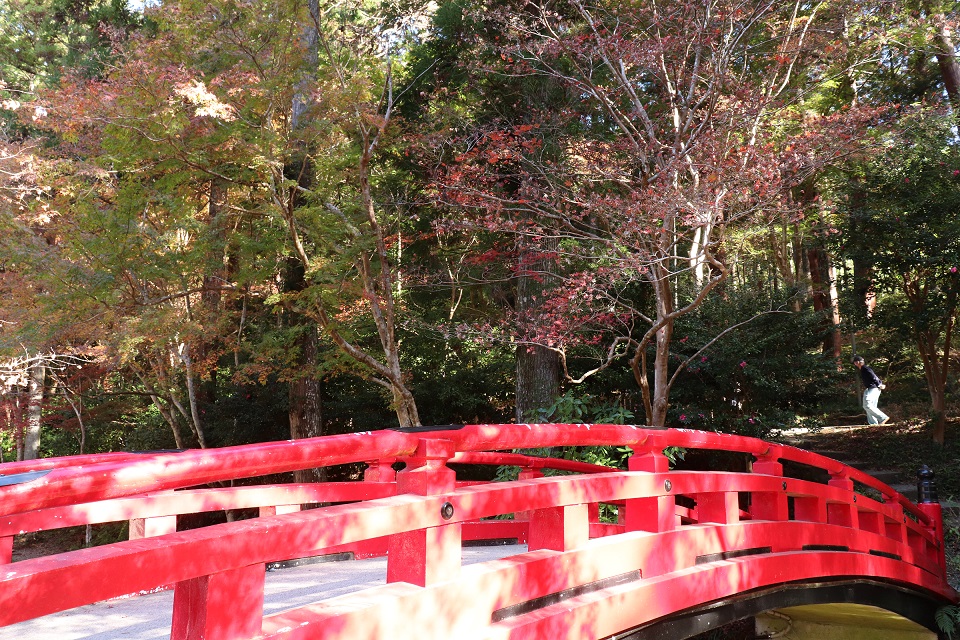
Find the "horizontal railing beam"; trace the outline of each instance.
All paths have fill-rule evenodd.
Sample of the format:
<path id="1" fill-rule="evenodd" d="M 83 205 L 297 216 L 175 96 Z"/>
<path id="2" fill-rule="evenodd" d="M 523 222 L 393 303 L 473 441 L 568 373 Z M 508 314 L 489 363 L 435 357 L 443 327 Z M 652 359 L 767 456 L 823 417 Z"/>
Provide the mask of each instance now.
<path id="1" fill-rule="evenodd" d="M 99 524 L 141 518 L 161 517 L 226 510 L 328 502 L 355 502 L 396 495 L 396 485 L 392 483 L 354 482 L 291 485 L 270 485 L 186 490 L 147 494 L 139 496 L 42 509 L 0 517 L 0 536 L 13 535 L 88 524 Z"/>
<path id="2" fill-rule="evenodd" d="M 0 599 L 19 602 L 17 608 L 0 613 L 0 623 L 4 624 L 92 602 L 250 565 L 318 554 L 339 545 L 515 512 L 650 497 L 713 494 L 728 492 L 794 492 L 801 496 L 820 490 L 825 501 L 843 505 L 844 493 L 838 488 L 771 476 L 718 472 L 675 472 L 665 473 L 624 472 L 583 476 L 565 476 L 461 488 L 439 497 L 403 495 L 353 504 L 339 505 L 287 515 L 253 519 L 123 543 L 15 563 L 0 576 Z M 895 554 L 907 562 L 937 571 L 936 557 L 925 552 L 938 546 L 928 530 L 913 530 L 925 540 L 926 549 L 917 549 L 879 533 L 817 523 L 787 522 L 790 533 L 772 537 L 780 545 L 802 545 L 807 538 L 800 534 L 804 527 L 817 532 L 814 544 L 835 544 L 841 532 L 850 549 L 868 552 L 872 549 Z M 888 510 L 891 506 L 861 498 L 861 507 Z M 59 592 L 67 581 L 71 585 L 70 596 Z M 448 519 L 443 512 L 446 503 L 453 508 Z M 762 520 L 736 526 L 761 525 Z"/>

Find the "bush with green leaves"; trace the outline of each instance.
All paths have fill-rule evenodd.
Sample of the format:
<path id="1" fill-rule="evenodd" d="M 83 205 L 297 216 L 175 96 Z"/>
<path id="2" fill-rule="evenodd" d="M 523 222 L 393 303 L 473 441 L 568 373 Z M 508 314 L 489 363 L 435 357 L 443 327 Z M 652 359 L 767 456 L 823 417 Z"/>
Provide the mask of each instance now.
<path id="1" fill-rule="evenodd" d="M 774 300 L 762 291 L 740 291 L 728 297 L 712 299 L 695 312 L 680 319 L 676 327 L 673 358 L 677 366 L 686 363 L 673 388 L 668 424 L 690 428 L 764 437 L 774 430 L 817 422 L 819 415 L 848 401 L 849 374 L 840 373 L 833 357 L 822 353 L 824 318 L 814 311 L 789 311 L 787 296 Z M 723 328 L 740 325 L 707 346 Z"/>

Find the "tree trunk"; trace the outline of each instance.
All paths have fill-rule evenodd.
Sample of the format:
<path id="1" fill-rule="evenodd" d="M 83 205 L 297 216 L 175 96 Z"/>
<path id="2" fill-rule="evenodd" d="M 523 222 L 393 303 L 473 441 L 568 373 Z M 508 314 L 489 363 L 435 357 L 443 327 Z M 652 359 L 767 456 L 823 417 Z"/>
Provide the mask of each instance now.
<path id="1" fill-rule="evenodd" d="M 306 373 L 289 382 L 288 391 L 288 415 L 291 439 L 311 438 L 323 435 L 321 384 L 314 373 L 319 355 L 318 334 L 315 326 L 302 316 L 296 315 L 291 319 L 304 324 L 297 340 L 299 370 Z M 303 76 L 296 85 L 291 109 L 291 130 L 297 134 L 309 123 L 307 117 L 310 104 L 309 92 L 315 82 L 319 53 L 319 35 L 316 28 L 319 23 L 319 0 L 308 0 L 307 7 L 311 18 L 304 26 L 301 36 L 304 52 Z M 313 185 L 313 166 L 311 158 L 312 147 L 300 140 L 297 144 L 298 154 L 291 161 L 286 172 L 304 190 L 309 191 Z M 306 286 L 304 265 L 291 262 L 288 266 L 286 285 L 290 291 L 300 291 Z M 303 483 L 324 481 L 326 477 L 326 468 L 302 469 L 294 472 L 294 481 Z M 294 209 L 300 204 L 298 195 L 295 191 L 292 196 Z"/>
<path id="2" fill-rule="evenodd" d="M 516 353 L 516 422 L 536 421 L 537 410 L 547 408 L 555 402 L 559 394 L 561 371 L 558 353 L 539 345 L 517 346 Z"/>
<path id="3" fill-rule="evenodd" d="M 288 392 L 289 405 L 288 410 L 290 437 L 294 439 L 309 438 L 323 435 L 321 384 L 311 372 L 317 361 L 318 341 L 317 332 L 311 327 L 305 327 L 299 339 L 301 370 L 307 373 L 289 383 Z M 300 483 L 321 482 L 326 480 L 326 468 L 313 468 L 294 471 L 294 481 Z"/>
<path id="4" fill-rule="evenodd" d="M 541 345 L 529 344 L 518 346 L 515 353 L 516 363 L 516 374 L 515 389 L 516 395 L 515 418 L 518 423 L 535 420 L 537 410 L 551 406 L 559 395 L 562 368 L 559 354 Z M 527 261 L 530 254 L 521 255 L 517 285 L 516 312 L 521 321 L 535 326 L 539 318 L 541 304 L 548 289 L 553 283 L 556 266 L 552 256 Z M 538 250 L 553 253 L 556 249 L 556 245 L 545 240 L 546 244 L 552 244 Z M 531 252 L 539 249 L 529 246 L 526 251 Z"/>
<path id="5" fill-rule="evenodd" d="M 789 228 L 785 222 L 779 230 L 771 226 L 769 233 L 769 240 L 774 264 L 776 265 L 775 276 L 779 275 L 788 291 L 795 285 L 795 276 L 790 259 L 791 253 L 789 235 Z M 795 296 L 790 296 L 791 309 L 796 312 L 800 312 L 800 300 Z M 778 289 L 775 284 L 774 290 Z"/>
<path id="6" fill-rule="evenodd" d="M 823 331 L 822 354 L 839 358 L 841 354 L 841 348 L 839 328 L 839 311 L 837 301 L 835 280 L 831 275 L 835 271 L 828 254 L 821 248 L 810 248 L 808 252 L 814 309 L 822 318 L 821 326 Z"/>
<path id="7" fill-rule="evenodd" d="M 808 281 L 809 265 L 806 254 L 803 249 L 803 234 L 799 224 L 794 223 L 794 230 L 792 248 L 794 282 L 799 288 L 805 285 Z M 804 289 L 803 296 L 808 295 L 809 291 Z"/>
<path id="8" fill-rule="evenodd" d="M 39 455 L 43 403 L 45 392 L 45 385 L 46 371 L 45 362 L 38 357 L 29 367 L 29 377 L 27 419 L 24 437 L 23 454 L 22 459 L 27 460 L 37 459 Z"/>
<path id="9" fill-rule="evenodd" d="M 201 293 L 201 308 L 199 320 L 203 328 L 203 338 L 197 341 L 195 362 L 201 367 L 197 389 L 197 397 L 201 405 L 215 403 L 217 399 L 217 362 L 207 362 L 217 358 L 220 336 L 218 326 L 222 310 L 222 289 L 228 280 L 229 275 L 226 268 L 226 223 L 224 219 L 228 193 L 225 182 L 219 178 L 213 178 L 209 183 L 207 231 L 214 237 L 211 244 L 214 263 L 203 279 L 203 289 Z"/>
<path id="10" fill-rule="evenodd" d="M 949 369 L 949 360 L 953 323 L 951 319 L 945 328 L 944 337 L 944 344 L 942 350 L 937 348 L 937 334 L 915 328 L 914 333 L 919 353 L 922 361 L 924 374 L 931 400 L 931 407 L 934 418 L 932 439 L 938 444 L 942 445 L 945 441 L 946 411 L 946 385 Z"/>
<path id="11" fill-rule="evenodd" d="M 655 283 L 657 294 L 657 321 L 667 321 L 657 330 L 655 340 L 656 348 L 654 364 L 654 381 L 651 408 L 652 412 L 649 423 L 650 426 L 659 427 L 665 426 L 669 404 L 670 377 L 669 360 L 674 324 L 672 317 L 674 312 L 673 299 L 668 280 L 662 276 L 659 281 Z"/>
<path id="12" fill-rule="evenodd" d="M 828 263 L 827 276 L 829 281 L 828 292 L 828 296 L 830 311 L 830 347 L 832 356 L 839 361 L 842 356 L 842 342 L 840 309 L 839 296 L 837 286 L 837 272 L 835 264 L 828 254 L 827 256 Z"/>
<path id="13" fill-rule="evenodd" d="M 399 423 L 401 427 L 413 427 L 421 424 L 416 403 L 413 394 L 404 386 L 393 385 L 391 389 L 393 396 L 393 407 L 397 415 Z"/>
<path id="14" fill-rule="evenodd" d="M 657 331 L 656 340 L 656 352 L 654 364 L 654 382 L 652 402 L 652 418 L 649 426 L 660 427 L 665 426 L 669 404 L 668 400 L 669 394 L 669 381 L 670 377 L 669 366 L 669 352 L 673 331 L 673 322 L 669 321 L 662 328 Z"/>
<path id="15" fill-rule="evenodd" d="M 931 390 L 932 400 L 932 406 L 934 417 L 932 438 L 937 444 L 941 445 L 945 444 L 946 414 L 945 392 L 943 388 L 936 390 Z"/>
<path id="16" fill-rule="evenodd" d="M 854 268 L 853 287 L 855 295 L 857 314 L 862 319 L 870 319 L 873 315 L 876 304 L 876 294 L 874 283 L 873 266 L 861 258 L 854 257 Z M 864 207 L 867 195 L 863 189 L 855 188 L 850 198 L 851 210 L 855 211 Z M 858 233 L 857 228 L 852 228 L 851 233 Z"/>
<path id="17" fill-rule="evenodd" d="M 177 354 L 184 366 L 185 379 L 188 396 L 189 412 L 189 416 L 184 415 L 191 423 L 201 448 L 207 448 L 204 426 L 200 416 L 197 400 L 196 388 L 192 360 L 190 354 L 190 347 L 188 343 L 181 343 L 177 349 Z"/>
<path id="18" fill-rule="evenodd" d="M 955 43 L 953 43 L 949 22 L 941 12 L 932 10 L 930 2 L 925 2 L 925 8 L 929 15 L 928 20 L 934 29 L 933 43 L 936 57 L 941 76 L 947 96 L 955 114 L 960 113 L 960 64 L 957 59 Z"/>

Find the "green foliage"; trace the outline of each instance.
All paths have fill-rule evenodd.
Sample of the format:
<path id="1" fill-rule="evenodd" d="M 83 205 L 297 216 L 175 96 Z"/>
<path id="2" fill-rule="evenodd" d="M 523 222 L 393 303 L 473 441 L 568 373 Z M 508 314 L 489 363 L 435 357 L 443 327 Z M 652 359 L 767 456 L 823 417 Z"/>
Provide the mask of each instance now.
<path id="1" fill-rule="evenodd" d="M 765 438 L 772 430 L 797 426 L 815 416 L 814 407 L 824 410 L 840 404 L 846 398 L 843 384 L 850 376 L 838 372 L 837 363 L 821 351 L 824 323 L 823 317 L 811 311 L 789 311 L 786 299 L 772 299 L 762 291 L 739 290 L 725 298 L 715 298 L 678 322 L 673 359 L 678 365 L 693 356 L 677 380 L 671 400 L 670 424 Z M 740 325 L 696 355 L 722 328 Z"/>
<path id="2" fill-rule="evenodd" d="M 844 203 L 848 218 L 843 230 L 841 247 L 845 254 L 871 272 L 880 303 L 869 323 L 913 343 L 928 387 L 933 412 L 938 416 L 937 440 L 942 438 L 948 383 L 948 361 L 952 335 L 960 302 L 960 188 L 960 142 L 956 139 L 954 114 L 930 109 L 916 109 L 905 114 L 895 129 L 878 137 L 879 152 L 864 166 L 862 175 L 849 186 L 849 195 Z M 858 320 L 866 326 L 867 320 L 862 312 Z"/>
<path id="3" fill-rule="evenodd" d="M 535 410 L 530 420 L 537 423 L 555 423 L 624 424 L 635 417 L 633 412 L 625 408 L 615 401 L 595 397 L 589 394 L 578 394 L 573 390 L 569 390 L 557 398 L 551 406 Z"/>
<path id="4" fill-rule="evenodd" d="M 578 393 L 578 390 L 569 390 L 558 398 L 554 404 L 549 407 L 538 409 L 532 420 L 537 423 L 573 424 L 623 424 L 633 417 L 633 413 L 614 402 L 594 397 L 589 394 Z M 622 469 L 626 469 L 626 461 L 633 452 L 629 447 L 570 447 L 565 449 L 543 448 L 516 450 L 516 453 L 545 457 L 553 457 Z M 515 467 L 499 467 L 496 478 L 499 481 L 512 480 L 517 478 L 519 470 Z M 545 475 L 562 475 L 566 472 L 547 469 Z"/>
<path id="5" fill-rule="evenodd" d="M 948 298 L 956 292 L 960 262 L 960 218 L 956 213 L 960 208 L 960 147 L 952 131 L 954 122 L 952 114 L 919 111 L 904 118 L 899 129 L 884 135 L 878 142 L 882 151 L 866 167 L 862 181 L 851 186 L 865 192 L 865 197 L 847 202 L 849 220 L 843 234 L 843 249 L 848 256 L 863 260 L 874 267 L 877 287 L 889 292 L 898 292 L 905 282 L 917 280 L 932 293 L 922 308 L 914 309 L 922 326 L 940 322 L 944 313 L 949 313 Z"/>
<path id="6" fill-rule="evenodd" d="M 960 607 L 953 605 L 939 607 L 935 613 L 935 619 L 940 631 L 946 634 L 948 638 L 952 640 L 954 634 L 960 627 Z"/>
<path id="7" fill-rule="evenodd" d="M 16 459 L 16 444 L 14 440 L 14 434 L 12 430 L 3 429 L 5 430 L 0 430 L 0 463 L 15 461 Z"/>
<path id="8" fill-rule="evenodd" d="M 562 394 L 551 406 L 536 410 L 537 417 L 536 422 L 543 423 L 572 424 L 625 424 L 634 417 L 633 412 L 621 406 L 618 402 L 595 397 L 589 394 L 578 394 L 576 389 L 571 389 Z M 575 447 L 565 449 L 560 457 L 567 459 L 616 468 L 626 468 L 626 460 L 633 453 L 629 447 Z"/>
<path id="9" fill-rule="evenodd" d="M 622 101 L 601 106 L 567 81 L 579 63 L 602 94 L 617 95 L 614 78 L 597 59 L 585 24 L 560 3 L 557 48 L 526 40 L 534 14 L 460 0 L 440 3 L 429 26 L 397 31 L 390 42 L 397 104 L 368 169 L 361 169 L 362 129 L 381 123 L 385 69 L 382 34 L 415 8 L 414 3 L 322 2 L 320 60 L 304 51 L 305 4 L 291 0 L 265 4 L 190 0 L 133 12 L 124 0 L 12 0 L 0 6 L 0 103 L 49 87 L 50 117 L 37 123 L 7 108 L 0 111 L 3 141 L 44 133 L 45 140 L 29 146 L 37 175 L 6 164 L 0 169 L 43 193 L 24 205 L 1 200 L 0 275 L 29 278 L 7 286 L 0 345 L 11 352 L 66 344 L 102 348 L 126 381 L 117 393 L 144 394 L 148 385 L 185 399 L 187 376 L 176 349 L 189 344 L 197 356 L 191 379 L 203 388 L 197 405 L 211 446 L 287 437 L 288 382 L 307 376 L 323 382 L 323 420 L 328 433 L 375 429 L 394 424 L 390 395 L 370 379 L 371 370 L 322 337 L 317 362 L 304 362 L 303 337 L 316 330 L 324 310 L 341 337 L 368 354 L 384 353 L 384 336 L 395 330 L 402 368 L 426 424 L 505 421 L 512 414 L 515 346 L 444 332 L 459 321 L 492 328 L 519 309 L 513 278 L 518 246 L 556 236 L 565 278 L 583 272 L 539 321 L 560 331 L 572 371 L 590 370 L 615 324 L 632 340 L 655 304 L 649 268 L 668 263 L 677 268 L 663 279 L 678 288 L 662 300 L 684 306 L 698 295 L 682 257 L 702 225 L 703 203 L 724 201 L 715 218 L 737 223 L 713 232 L 710 250 L 748 277 L 727 280 L 696 312 L 677 318 L 668 372 L 681 371 L 671 392 L 668 425 L 762 436 L 789 426 L 817 424 L 823 413 L 846 404 L 851 376 L 820 351 L 827 321 L 781 292 L 763 292 L 781 273 L 759 242 L 778 210 L 783 176 L 816 170 L 813 121 L 797 114 L 841 115 L 855 95 L 878 102 L 936 95 L 939 85 L 919 27 L 891 11 L 851 10 L 847 23 L 851 49 L 835 57 L 833 35 L 846 3 L 822 8 L 808 33 L 817 68 L 790 62 L 790 83 L 807 89 L 756 111 L 775 67 L 778 20 L 756 22 L 734 73 L 690 86 L 695 94 L 737 76 L 736 86 L 685 106 L 666 93 L 642 37 L 649 3 L 598 13 L 618 35 L 603 46 L 633 46 Z M 951 119 L 890 113 L 891 131 L 875 136 L 881 152 L 861 169 L 840 212 L 851 215 L 843 236 L 845 256 L 873 266 L 880 295 L 868 347 L 898 382 L 898 394 L 913 399 L 926 384 L 910 338 L 950 320 L 960 279 L 960 159 Z M 84 393 L 85 452 L 172 448 L 169 424 L 144 395 L 110 396 L 103 390 Z M 620 362 L 526 418 L 536 422 L 625 423 L 642 411 L 632 373 Z M 649 171 L 672 142 L 632 156 L 619 128 L 639 114 L 626 97 L 638 91 L 664 141 L 676 141 L 669 108 L 688 108 L 697 131 L 714 133 L 682 144 L 693 155 Z M 490 185 L 513 204 L 456 200 L 451 221 L 442 219 L 435 168 L 466 154 L 485 170 L 504 170 Z M 44 456 L 79 452 L 79 427 L 69 407 L 51 401 L 45 413 Z M 684 211 L 676 244 L 647 263 L 636 259 L 679 208 Z M 629 449 L 591 447 L 548 454 L 621 468 Z M 371 320 L 369 301 L 394 291 L 398 320 L 385 331 Z M 688 160 L 700 177 L 680 177 L 681 191 L 659 193 L 649 175 L 665 176 Z M 473 206 L 481 217 L 505 207 L 508 224 L 455 227 Z M 745 123 L 757 123 L 756 165 L 739 155 Z M 899 288 L 907 273 L 929 294 L 921 306 L 910 305 Z M 291 105 L 301 90 L 311 104 L 294 127 Z M 358 175 L 366 170 L 376 224 L 371 224 Z M 671 37 L 663 56 L 687 55 L 684 37 Z M 594 232 L 625 229 L 589 252 Z M 809 222 L 798 226 L 794 256 L 803 254 Z M 466 192 L 482 191 L 485 172 L 464 180 Z M 296 270 L 289 267 L 298 241 L 307 256 Z M 386 255 L 372 260 L 377 225 Z M 797 133 L 796 149 L 777 147 L 787 133 Z M 223 207 L 213 206 L 213 185 L 222 188 Z M 388 284 L 375 277 L 393 269 L 398 277 Z M 865 59 L 883 60 L 866 78 Z M 611 107 L 623 108 L 620 124 L 610 121 Z M 809 207 L 830 216 L 832 201 Z M 547 61 L 561 74 L 548 78 Z M 12 451 L 9 431 L 0 446 Z M 550 217 L 567 221 L 550 230 Z"/>

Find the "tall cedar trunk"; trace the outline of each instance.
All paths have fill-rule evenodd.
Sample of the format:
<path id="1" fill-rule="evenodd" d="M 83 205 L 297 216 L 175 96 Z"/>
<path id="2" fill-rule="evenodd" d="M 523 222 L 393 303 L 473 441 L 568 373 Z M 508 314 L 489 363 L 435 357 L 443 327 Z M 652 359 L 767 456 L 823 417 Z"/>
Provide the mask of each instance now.
<path id="1" fill-rule="evenodd" d="M 839 306 L 836 293 L 835 270 L 829 254 L 819 243 L 813 240 L 814 246 L 808 246 L 806 253 L 811 286 L 810 293 L 814 309 L 821 316 L 822 340 L 822 353 L 838 359 L 841 355 L 840 325 Z M 798 203 L 805 209 L 815 209 L 814 213 L 821 214 L 818 207 L 819 191 L 815 184 L 807 182 L 794 192 Z"/>
<path id="2" fill-rule="evenodd" d="M 931 392 L 932 407 L 934 415 L 934 427 L 932 437 L 937 444 L 943 445 L 945 442 L 946 420 L 946 413 L 945 390 L 943 386 Z"/>
<path id="3" fill-rule="evenodd" d="M 29 377 L 28 400 L 26 428 L 24 436 L 23 453 L 22 459 L 27 460 L 38 459 L 39 451 L 42 417 L 42 411 L 45 388 L 46 369 L 44 361 L 38 358 L 29 366 Z"/>
<path id="4" fill-rule="evenodd" d="M 952 347 L 952 335 L 955 322 L 957 295 L 955 291 L 949 291 L 947 297 L 947 311 L 944 325 L 934 328 L 920 324 L 925 315 L 923 311 L 928 305 L 926 286 L 921 281 L 904 278 L 904 291 L 912 306 L 914 322 L 913 332 L 918 350 L 922 361 L 924 374 L 927 384 L 934 416 L 933 440 L 942 445 L 945 441 L 946 415 L 946 404 L 945 399 Z M 938 347 L 938 339 L 942 333 L 942 346 Z"/>
<path id="5" fill-rule="evenodd" d="M 861 257 L 854 257 L 854 277 L 853 286 L 856 304 L 856 314 L 863 319 L 868 319 L 872 317 L 876 306 L 876 294 L 874 282 L 873 266 Z M 864 207 L 867 195 L 863 189 L 856 187 L 850 197 L 851 210 L 855 211 Z M 851 229 L 851 233 L 855 234 L 859 231 L 855 227 Z"/>
<path id="6" fill-rule="evenodd" d="M 308 375 L 289 382 L 289 417 L 290 435 L 292 439 L 310 438 L 323 435 L 321 388 L 319 381 L 313 376 Z M 316 330 L 306 329 L 298 341 L 300 349 L 300 362 L 317 363 L 318 338 Z M 301 483 L 326 481 L 326 468 L 315 468 L 294 471 L 294 481 Z"/>
<path id="7" fill-rule="evenodd" d="M 515 412 L 517 423 L 533 419 L 538 409 L 549 407 L 558 398 L 562 372 L 559 354 L 540 345 L 521 345 L 516 350 L 516 408 Z M 517 295 L 516 306 L 519 317 L 528 320 L 534 320 L 540 313 L 540 303 L 544 298 L 544 293 L 552 284 L 550 275 L 557 266 L 552 258 L 533 259 L 529 264 L 521 257 L 521 274 L 517 282 Z M 540 250 L 555 251 L 555 247 L 546 247 Z"/>
<path id="8" fill-rule="evenodd" d="M 779 230 L 771 226 L 769 237 L 773 259 L 776 269 L 773 275 L 779 275 L 788 291 L 795 286 L 795 275 L 789 258 L 790 252 L 790 241 L 788 236 L 789 228 L 785 223 Z M 796 312 L 800 312 L 800 303 L 796 296 L 790 296 L 791 309 Z"/>
<path id="9" fill-rule="evenodd" d="M 554 403 L 559 394 L 560 370 L 558 353 L 538 345 L 531 346 L 519 346 L 516 350 L 516 422 L 533 420 L 537 410 L 548 407 Z"/>
<path id="10" fill-rule="evenodd" d="M 940 358 L 935 335 L 928 332 L 916 331 L 916 340 L 923 364 L 924 373 L 931 401 L 931 407 L 934 418 L 933 440 L 939 444 L 944 444 L 945 440 L 946 412 L 945 393 L 948 357 Z"/>
<path id="11" fill-rule="evenodd" d="M 812 298 L 814 309 L 821 317 L 821 326 L 823 334 L 822 349 L 823 354 L 839 358 L 841 354 L 840 349 L 839 314 L 835 291 L 835 283 L 832 278 L 833 267 L 827 252 L 820 247 L 807 249 L 808 258 L 812 288 Z"/>
<path id="12" fill-rule="evenodd" d="M 297 362 L 298 376 L 288 383 L 288 414 L 290 437 L 294 439 L 316 437 L 324 434 L 322 418 L 321 381 L 311 373 L 316 370 L 318 354 L 318 337 L 315 325 L 301 314 L 291 313 L 288 317 L 289 323 L 302 325 L 296 343 L 298 351 Z M 284 290 L 289 292 L 302 290 L 305 285 L 303 264 L 292 258 L 288 261 L 284 281 Z M 310 482 L 323 481 L 325 473 L 324 469 L 307 469 L 294 472 L 295 482 Z"/>
<path id="13" fill-rule="evenodd" d="M 294 439 L 323 436 L 321 382 L 313 373 L 316 369 L 319 350 L 317 330 L 307 318 L 298 314 L 291 314 L 290 321 L 304 324 L 297 340 L 298 354 L 298 370 L 305 373 L 290 382 L 288 390 L 288 413 L 290 436 Z M 302 38 L 305 54 L 303 79 L 297 85 L 292 104 L 291 127 L 294 132 L 301 131 L 307 124 L 309 101 L 307 94 L 314 82 L 318 59 L 319 40 L 317 30 L 319 22 L 319 0 L 307 0 L 310 20 L 304 27 Z M 287 177 L 296 181 L 298 186 L 308 192 L 313 184 L 313 167 L 310 155 L 313 149 L 301 142 L 297 153 L 285 169 Z M 284 284 L 287 291 L 301 291 L 305 286 L 305 264 L 290 260 Z M 293 473 L 296 482 L 322 481 L 326 478 L 325 469 L 303 469 Z M 297 193 L 294 191 L 292 209 L 299 205 Z"/>
<path id="14" fill-rule="evenodd" d="M 803 235 L 799 224 L 794 224 L 794 236 L 792 248 L 793 254 L 793 264 L 796 284 L 804 286 L 808 283 L 809 267 L 808 257 L 803 249 Z M 809 295 L 809 289 L 803 291 L 804 296 Z"/>
<path id="15" fill-rule="evenodd" d="M 830 314 L 830 334 L 829 338 L 830 354 L 837 360 L 839 365 L 839 360 L 842 356 L 842 342 L 841 327 L 840 304 L 837 286 L 837 272 L 835 264 L 828 254 L 827 256 L 828 264 L 827 270 L 828 286 L 828 295 Z"/>
<path id="16" fill-rule="evenodd" d="M 872 318 L 876 305 L 876 293 L 874 285 L 874 280 L 873 267 L 863 259 L 854 257 L 854 290 L 859 312 L 866 318 Z"/>
<path id="17" fill-rule="evenodd" d="M 222 309 L 221 301 L 222 297 L 221 292 L 223 286 L 229 277 L 225 264 L 227 227 L 225 219 L 228 192 L 223 179 L 215 178 L 209 182 L 208 211 L 207 225 L 210 233 L 214 237 L 211 243 L 216 264 L 204 277 L 201 298 L 200 321 L 204 329 L 204 339 L 197 343 L 195 361 L 207 374 L 201 381 L 197 389 L 197 401 L 202 404 L 212 404 L 216 402 L 217 376 L 217 366 L 207 362 L 217 345 L 211 345 L 209 336 L 219 336 L 219 332 L 216 328 Z"/>

